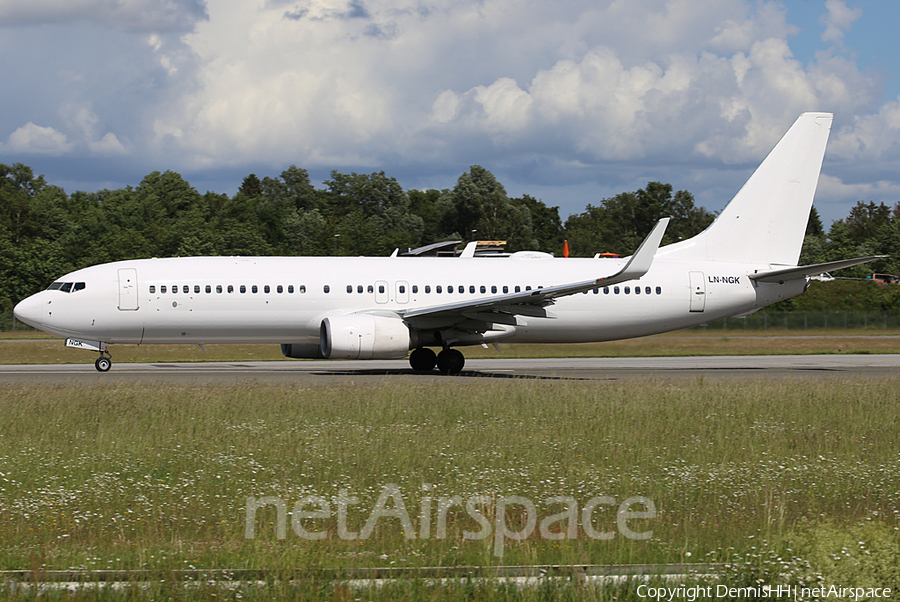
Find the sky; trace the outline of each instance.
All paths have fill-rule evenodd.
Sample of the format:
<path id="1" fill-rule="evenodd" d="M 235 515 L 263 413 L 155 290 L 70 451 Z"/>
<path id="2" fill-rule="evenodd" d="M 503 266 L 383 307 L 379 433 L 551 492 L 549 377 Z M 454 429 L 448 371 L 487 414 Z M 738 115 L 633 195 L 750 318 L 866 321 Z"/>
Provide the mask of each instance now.
<path id="1" fill-rule="evenodd" d="M 407 188 L 450 188 L 472 164 L 491 170 L 512 197 L 529 194 L 559 208 L 563 218 L 605 198 L 660 180 L 694 193 L 698 204 L 718 212 L 803 111 L 828 111 L 836 114 L 815 202 L 826 227 L 859 201 L 900 202 L 900 58 L 892 32 L 900 18 L 900 1 L 859 0 L 257 0 L 0 0 L 0 163 L 24 163 L 69 192 L 136 185 L 151 171 L 176 170 L 198 190 L 234 194 L 247 174 L 276 177 L 291 164 L 307 169 L 317 186 L 333 171 L 365 173 L 383 171 Z"/>

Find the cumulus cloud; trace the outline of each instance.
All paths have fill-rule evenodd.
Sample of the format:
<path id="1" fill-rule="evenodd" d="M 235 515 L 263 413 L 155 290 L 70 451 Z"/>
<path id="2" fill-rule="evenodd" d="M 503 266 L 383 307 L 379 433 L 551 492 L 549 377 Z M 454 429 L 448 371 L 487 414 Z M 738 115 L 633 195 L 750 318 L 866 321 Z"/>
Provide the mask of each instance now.
<path id="1" fill-rule="evenodd" d="M 68 153 L 74 146 L 64 134 L 51 127 L 43 127 L 30 122 L 15 130 L 9 137 L 4 150 L 14 153 L 47 155 L 56 156 Z"/>
<path id="2" fill-rule="evenodd" d="M 826 168 L 864 159 L 883 168 L 900 163 L 900 131 L 893 126 L 898 103 L 882 104 L 880 83 L 872 73 L 861 70 L 839 42 L 860 14 L 841 0 L 827 0 L 822 21 L 830 47 L 796 56 L 791 48 L 798 30 L 783 2 L 771 0 L 211 0 L 39 0 L 33 4 L 0 7 L 0 24 L 89 20 L 131 31 L 115 32 L 133 44 L 120 58 L 110 51 L 59 67 L 29 70 L 57 77 L 41 118 L 20 105 L 6 132 L 29 120 L 33 129 L 20 135 L 37 139 L 39 122 L 58 135 L 56 148 L 138 156 L 155 170 L 162 161 L 184 171 L 295 163 L 309 169 L 418 167 L 427 186 L 428 174 L 463 169 L 478 161 L 490 168 L 508 167 L 539 185 L 575 185 L 623 174 L 696 174 L 697 184 L 715 179 L 703 169 L 731 174 L 762 159 L 801 111 L 832 110 L 837 116 Z M 109 64 L 119 65 L 116 77 L 106 76 Z"/>
<path id="3" fill-rule="evenodd" d="M 194 90 L 167 106 L 152 122 L 158 148 L 184 151 L 193 167 L 240 163 L 251 160 L 304 162 L 307 166 L 384 165 L 385 160 L 415 161 L 464 148 L 492 148 L 507 158 L 551 152 L 556 160 L 591 163 L 669 156 L 673 162 L 689 157 L 731 163 L 755 161 L 765 154 L 799 113 L 808 110 L 859 111 L 871 106 L 879 84 L 842 57 L 824 53 L 808 65 L 794 59 L 789 40 L 798 29 L 787 22 L 784 6 L 776 2 L 747 3 L 740 0 L 644 0 L 595 2 L 568 0 L 552 4 L 514 0 L 403 2 L 380 0 L 323 1 L 208 0 L 209 20 L 199 24 L 183 41 L 198 63 Z M 839 0 L 828 0 L 829 26 L 848 28 L 855 14 Z"/>
<path id="4" fill-rule="evenodd" d="M 132 30 L 186 30 L 191 28 L 194 22 L 205 17 L 205 12 L 202 0 L 169 0 L 162 2 L 155 0 L 30 0 L 26 2 L 7 1 L 0 2 L 0 25 L 8 26 L 17 25 L 29 25 L 83 21 L 95 22 L 114 27 Z"/>
<path id="5" fill-rule="evenodd" d="M 826 5 L 827 13 L 822 17 L 821 22 L 827 27 L 820 38 L 826 42 L 842 43 L 845 31 L 862 15 L 862 9 L 858 8 L 849 8 L 843 0 L 826 0 Z"/>

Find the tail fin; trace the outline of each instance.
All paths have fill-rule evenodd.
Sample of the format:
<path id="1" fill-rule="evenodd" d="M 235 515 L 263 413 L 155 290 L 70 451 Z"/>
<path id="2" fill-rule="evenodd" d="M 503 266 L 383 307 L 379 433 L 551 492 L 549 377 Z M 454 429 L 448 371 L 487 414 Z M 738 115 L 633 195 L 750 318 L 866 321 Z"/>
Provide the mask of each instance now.
<path id="1" fill-rule="evenodd" d="M 797 264 L 831 126 L 833 115 L 829 113 L 803 113 L 708 229 L 695 237 L 660 249 L 658 257 L 726 262 L 793 266 Z"/>

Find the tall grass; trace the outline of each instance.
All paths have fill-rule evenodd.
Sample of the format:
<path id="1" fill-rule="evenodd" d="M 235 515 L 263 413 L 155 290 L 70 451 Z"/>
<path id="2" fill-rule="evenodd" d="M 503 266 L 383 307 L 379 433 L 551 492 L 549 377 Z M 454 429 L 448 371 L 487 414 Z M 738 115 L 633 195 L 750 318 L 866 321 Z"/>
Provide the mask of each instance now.
<path id="1" fill-rule="evenodd" d="M 243 385 L 212 387 L 117 385 L 94 387 L 19 386 L 0 392 L 0 569 L 272 569 L 408 566 L 653 563 L 708 561 L 762 564 L 764 549 L 781 556 L 805 546 L 821 564 L 839 533 L 868 528 L 895 548 L 900 507 L 899 380 L 759 380 L 721 381 L 660 380 L 620 383 L 509 381 L 450 386 L 441 384 L 315 387 Z M 433 517 L 440 497 L 490 498 L 482 507 L 489 519 L 497 499 L 518 495 L 534 501 L 541 519 L 561 511 L 547 498 L 568 495 L 582 508 L 591 498 L 646 496 L 656 505 L 656 518 L 629 521 L 633 531 L 653 531 L 647 541 L 628 539 L 617 529 L 615 506 L 598 506 L 594 528 L 615 534 L 609 541 L 588 537 L 582 524 L 573 539 L 546 539 L 536 532 L 523 541 L 503 541 L 503 557 L 497 557 L 494 539 L 466 540 L 462 531 L 478 531 L 478 523 L 459 506 L 449 509 L 446 538 L 423 537 L 419 517 L 422 502 L 431 496 Z M 359 532 L 387 484 L 396 484 L 417 533 L 407 540 L 399 519 L 382 517 L 369 539 L 344 540 L 337 536 L 336 519 L 307 519 L 307 530 L 328 532 L 322 541 L 298 538 L 288 521 L 286 539 L 277 539 L 275 507 L 260 508 L 256 515 L 254 540 L 244 538 L 247 497 L 278 496 L 290 510 L 302 496 L 317 495 L 332 501 L 343 490 L 360 499 L 348 512 L 348 529 Z M 509 507 L 506 519 L 512 531 L 521 528 L 526 518 L 521 507 Z"/>

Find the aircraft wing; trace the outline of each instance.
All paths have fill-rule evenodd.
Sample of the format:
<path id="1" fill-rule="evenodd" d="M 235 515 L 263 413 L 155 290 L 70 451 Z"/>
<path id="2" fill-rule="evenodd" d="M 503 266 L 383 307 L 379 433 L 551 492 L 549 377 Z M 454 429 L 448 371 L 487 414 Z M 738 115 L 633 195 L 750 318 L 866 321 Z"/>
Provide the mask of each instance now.
<path id="1" fill-rule="evenodd" d="M 750 279 L 760 282 L 777 283 L 782 283 L 786 281 L 805 278 L 811 276 L 823 274 L 823 273 L 857 265 L 886 257 L 884 254 L 880 256 L 870 256 L 825 263 L 803 266 L 794 267 L 757 273 L 748 275 Z"/>
<path id="2" fill-rule="evenodd" d="M 648 271 L 659 246 L 670 218 L 662 218 L 656 225 L 634 254 L 620 271 L 610 276 L 584 281 L 559 285 L 522 292 L 407 310 L 399 312 L 403 319 L 409 321 L 428 319 L 435 322 L 450 322 L 466 318 L 480 319 L 499 318 L 500 314 L 517 315 L 536 317 L 553 317 L 543 308 L 554 303 L 555 299 L 640 278 Z"/>

